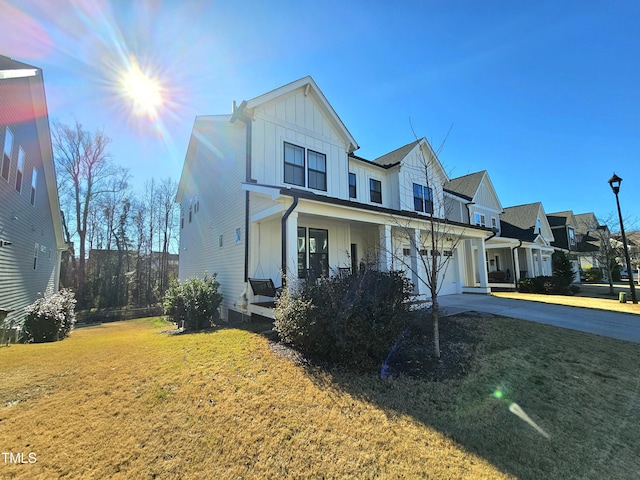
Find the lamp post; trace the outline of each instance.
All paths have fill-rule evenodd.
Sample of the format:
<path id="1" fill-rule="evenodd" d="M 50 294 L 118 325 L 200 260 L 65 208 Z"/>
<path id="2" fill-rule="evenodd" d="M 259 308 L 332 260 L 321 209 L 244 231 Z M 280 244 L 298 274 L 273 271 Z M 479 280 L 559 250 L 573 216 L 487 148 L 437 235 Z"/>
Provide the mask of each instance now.
<path id="1" fill-rule="evenodd" d="M 628 275 L 631 297 L 633 304 L 638 304 L 633 277 L 633 272 L 628 249 L 620 206 L 618 195 L 622 178 L 618 177 L 614 172 L 613 175 L 608 181 L 614 194 L 615 194 L 619 218 L 620 227 L 623 243 Z"/>

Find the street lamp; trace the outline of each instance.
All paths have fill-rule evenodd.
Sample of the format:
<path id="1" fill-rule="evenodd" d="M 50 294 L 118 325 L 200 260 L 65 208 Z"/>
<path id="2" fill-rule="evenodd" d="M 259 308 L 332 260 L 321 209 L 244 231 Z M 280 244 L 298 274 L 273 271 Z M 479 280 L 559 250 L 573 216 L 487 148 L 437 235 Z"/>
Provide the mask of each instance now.
<path id="1" fill-rule="evenodd" d="M 618 177 L 614 172 L 613 175 L 608 181 L 614 194 L 615 194 L 619 218 L 620 227 L 623 243 L 628 275 L 631 297 L 633 304 L 638 304 L 633 277 L 633 273 L 625 234 L 620 206 L 618 195 L 622 178 Z"/>

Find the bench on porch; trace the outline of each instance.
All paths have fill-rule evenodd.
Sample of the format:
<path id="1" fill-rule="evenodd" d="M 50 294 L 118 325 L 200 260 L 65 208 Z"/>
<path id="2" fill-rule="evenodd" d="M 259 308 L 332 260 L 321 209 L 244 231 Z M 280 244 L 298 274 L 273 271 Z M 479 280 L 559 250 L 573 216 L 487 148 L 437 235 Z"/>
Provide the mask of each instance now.
<path id="1" fill-rule="evenodd" d="M 279 294 L 282 289 L 280 287 L 276 288 L 271 278 L 265 279 L 249 278 L 249 282 L 251 286 L 254 296 L 259 296 L 270 297 L 275 298 Z M 275 300 L 264 302 L 254 302 L 255 305 L 263 306 L 273 308 L 275 305 Z"/>

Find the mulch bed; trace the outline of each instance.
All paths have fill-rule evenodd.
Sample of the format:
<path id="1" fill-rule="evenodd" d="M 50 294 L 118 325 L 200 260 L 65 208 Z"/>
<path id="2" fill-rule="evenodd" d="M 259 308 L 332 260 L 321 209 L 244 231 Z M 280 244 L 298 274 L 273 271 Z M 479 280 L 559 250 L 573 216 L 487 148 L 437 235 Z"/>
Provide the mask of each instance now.
<path id="1" fill-rule="evenodd" d="M 478 326 L 481 319 L 491 315 L 471 312 L 448 317 L 441 317 L 439 321 L 440 343 L 440 358 L 435 357 L 433 338 L 433 322 L 426 313 L 420 324 L 410 327 L 397 342 L 395 347 L 390 353 L 381 369 L 381 376 L 385 378 L 407 377 L 422 379 L 429 381 L 442 381 L 464 377 L 469 370 L 481 338 Z M 313 366 L 327 368 L 327 365 L 320 365 L 305 358 L 303 354 L 286 345 L 273 341 L 268 345 L 272 352 L 299 365 L 307 367 Z"/>

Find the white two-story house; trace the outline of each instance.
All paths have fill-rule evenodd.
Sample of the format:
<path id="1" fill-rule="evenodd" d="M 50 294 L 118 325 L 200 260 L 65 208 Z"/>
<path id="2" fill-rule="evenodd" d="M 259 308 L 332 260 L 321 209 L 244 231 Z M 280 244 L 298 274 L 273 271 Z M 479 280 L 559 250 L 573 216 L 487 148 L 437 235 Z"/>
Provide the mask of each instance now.
<path id="1" fill-rule="evenodd" d="M 233 107 L 231 115 L 202 116 L 196 117 L 176 198 L 182 208 L 179 279 L 217 272 L 224 298 L 221 315 L 224 320 L 235 321 L 248 313 L 273 317 L 273 311 L 251 285 L 251 279 L 270 279 L 276 287 L 283 284 L 282 272 L 289 279 L 325 276 L 360 268 L 402 269 L 413 282 L 417 294 L 426 296 L 428 290 L 422 279 L 425 273 L 421 258 L 435 254 L 450 257 L 447 267 L 440 272 L 440 294 L 460 293 L 464 291 L 488 292 L 484 242 L 492 233 L 490 228 L 446 218 L 443 185 L 449 180 L 428 142 L 420 139 L 373 160 L 363 158 L 353 153 L 360 147 L 311 77 L 306 77 Z M 435 231 L 438 235 L 438 251 L 433 252 L 430 234 Z"/>

